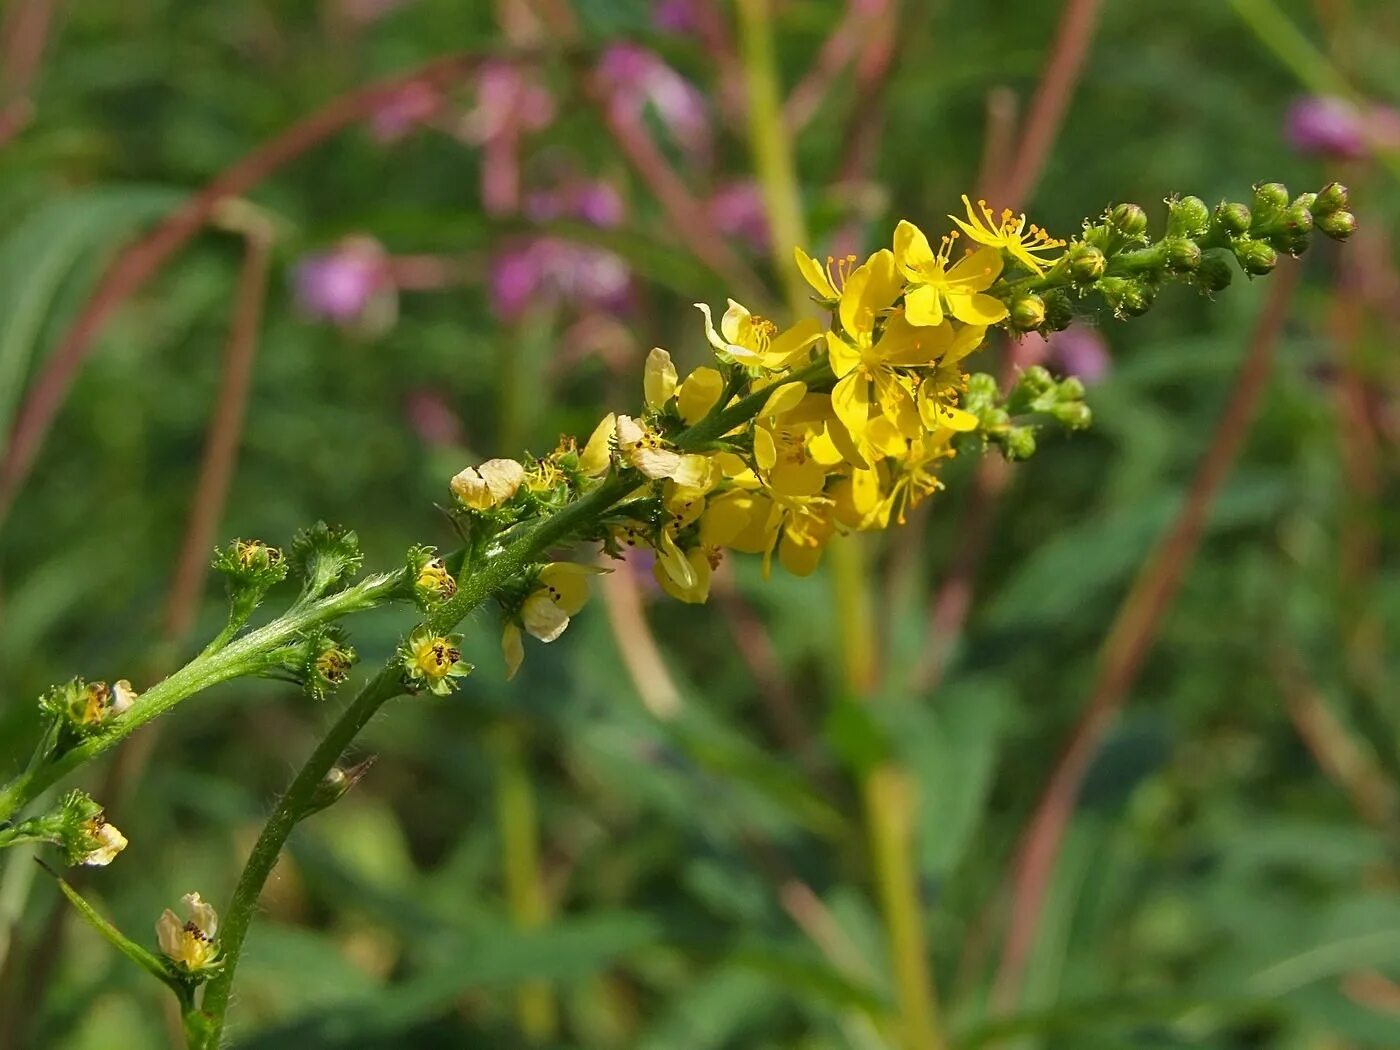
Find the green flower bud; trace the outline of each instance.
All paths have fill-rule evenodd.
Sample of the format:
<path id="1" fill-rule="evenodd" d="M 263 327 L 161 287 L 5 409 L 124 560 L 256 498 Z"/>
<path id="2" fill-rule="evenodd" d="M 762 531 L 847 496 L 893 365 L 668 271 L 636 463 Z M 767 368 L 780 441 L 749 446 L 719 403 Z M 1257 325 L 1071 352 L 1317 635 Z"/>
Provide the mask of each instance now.
<path id="1" fill-rule="evenodd" d="M 318 784 L 300 818 L 302 819 L 328 807 L 338 801 L 365 775 L 378 757 L 371 755 L 345 770 L 338 766 L 332 768 Z"/>
<path id="2" fill-rule="evenodd" d="M 1155 298 L 1155 290 L 1147 282 L 1140 279 L 1110 277 L 1103 279 L 1099 284 L 1099 288 L 1117 317 L 1141 316 L 1149 310 Z"/>
<path id="3" fill-rule="evenodd" d="M 91 736 L 101 731 L 108 722 L 132 707 L 138 697 L 128 681 L 122 680 L 111 686 L 101 681 L 89 683 L 81 678 L 74 678 L 67 683 L 47 689 L 39 698 L 39 709 L 47 716 L 55 719 L 81 737 Z"/>
<path id="4" fill-rule="evenodd" d="M 1077 283 L 1089 283 L 1104 275 L 1107 263 L 1104 253 L 1094 246 L 1081 242 L 1073 244 L 1068 253 L 1068 264 L 1071 276 Z"/>
<path id="5" fill-rule="evenodd" d="M 1122 235 L 1129 238 L 1138 238 L 1146 231 L 1148 224 L 1148 218 L 1146 212 L 1138 205 L 1131 203 L 1124 203 L 1113 208 L 1109 215 L 1109 220 L 1112 226 Z"/>
<path id="6" fill-rule="evenodd" d="M 1227 251 L 1222 248 L 1204 253 L 1199 266 L 1194 274 L 1194 280 L 1197 286 L 1207 293 L 1213 293 L 1227 288 L 1233 280 L 1233 269 L 1227 258 Z"/>
<path id="7" fill-rule="evenodd" d="M 1079 430 L 1088 428 L 1092 422 L 1092 413 L 1089 407 L 1081 400 L 1059 402 L 1051 408 L 1050 412 L 1057 421 L 1068 429 Z"/>
<path id="8" fill-rule="evenodd" d="M 1059 382 L 1056 393 L 1058 398 L 1063 402 L 1081 400 L 1086 396 L 1086 390 L 1082 380 L 1077 376 L 1069 376 Z"/>
<path id="9" fill-rule="evenodd" d="M 1348 208 L 1349 201 L 1349 193 L 1347 187 L 1335 181 L 1326 185 L 1318 193 L 1311 206 L 1312 213 L 1316 219 Z"/>
<path id="10" fill-rule="evenodd" d="M 1189 196 L 1174 200 L 1168 200 L 1168 210 L 1167 237 L 1186 238 L 1194 238 L 1203 235 L 1209 227 L 1210 212 L 1204 201 L 1197 197 Z"/>
<path id="11" fill-rule="evenodd" d="M 1290 197 L 1287 187 L 1280 183 L 1263 183 L 1255 186 L 1252 209 L 1256 226 L 1266 226 L 1272 223 L 1276 216 L 1289 205 Z"/>
<path id="12" fill-rule="evenodd" d="M 294 539 L 290 559 L 292 566 L 303 579 L 303 595 L 307 598 L 319 598 L 336 585 L 347 580 L 358 571 L 363 559 L 356 532 L 319 522 L 314 526 L 299 532 Z"/>
<path id="13" fill-rule="evenodd" d="M 1014 300 L 1010 308 L 1011 326 L 1020 331 L 1031 331 L 1037 329 L 1044 323 L 1046 316 L 1046 304 L 1040 296 L 1033 293 L 1026 293 Z"/>
<path id="14" fill-rule="evenodd" d="M 1042 297 L 1045 304 L 1046 315 L 1042 330 L 1061 331 L 1068 327 L 1074 321 L 1074 310 L 1069 295 L 1061 290 L 1053 289 L 1045 292 Z"/>
<path id="15" fill-rule="evenodd" d="M 1242 239 L 1234 245 L 1234 252 L 1241 266 L 1247 274 L 1259 276 L 1269 274 L 1277 265 L 1277 251 L 1265 241 L 1249 239 Z"/>
<path id="16" fill-rule="evenodd" d="M 1029 459 L 1036 451 L 1036 440 L 1034 430 L 1031 426 L 1017 426 L 1011 428 L 999 438 L 999 443 L 1006 458 L 1015 461 Z"/>
<path id="17" fill-rule="evenodd" d="M 1247 233 L 1251 226 L 1253 219 L 1250 210 L 1245 204 L 1236 202 L 1222 202 L 1215 211 L 1215 221 L 1220 228 L 1227 236 L 1232 238 Z"/>
<path id="18" fill-rule="evenodd" d="M 1023 371 L 1019 380 L 1019 385 L 1032 395 L 1038 395 L 1056 388 L 1057 384 L 1053 376 L 1048 369 L 1041 365 L 1032 365 Z"/>
<path id="19" fill-rule="evenodd" d="M 1316 217 L 1316 228 L 1333 240 L 1344 241 L 1352 235 L 1357 228 L 1357 221 L 1354 215 L 1348 211 L 1340 210 Z"/>
<path id="20" fill-rule="evenodd" d="M 1292 207 L 1301 207 L 1311 211 L 1315 204 L 1318 194 L 1311 192 L 1305 192 L 1297 197 L 1293 202 Z"/>
<path id="21" fill-rule="evenodd" d="M 993 406 L 999 394 L 999 390 L 995 377 L 986 373 L 976 373 L 969 376 L 963 398 L 963 408 L 979 416 L 983 410 Z"/>
<path id="22" fill-rule="evenodd" d="M 306 657 L 300 672 L 305 690 L 313 699 L 323 700 L 338 689 L 348 678 L 349 672 L 358 658 L 356 651 L 343 641 L 343 636 L 339 631 L 332 629 L 311 639 L 306 648 Z"/>
<path id="23" fill-rule="evenodd" d="M 216 549 L 212 567 L 228 578 L 230 589 L 246 588 L 264 592 L 286 577 L 288 568 L 281 550 L 256 540 L 235 539 L 223 548 Z"/>
<path id="24" fill-rule="evenodd" d="M 1164 245 L 1168 267 L 1175 273 L 1186 273 L 1194 271 L 1201 263 L 1201 250 L 1193 240 L 1182 238 L 1173 238 L 1165 241 Z"/>

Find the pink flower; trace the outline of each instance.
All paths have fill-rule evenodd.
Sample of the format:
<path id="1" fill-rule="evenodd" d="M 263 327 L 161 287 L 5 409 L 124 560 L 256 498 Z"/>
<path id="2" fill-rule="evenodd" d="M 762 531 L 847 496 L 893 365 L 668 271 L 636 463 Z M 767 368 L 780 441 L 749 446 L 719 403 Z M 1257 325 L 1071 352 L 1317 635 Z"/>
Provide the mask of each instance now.
<path id="1" fill-rule="evenodd" d="M 458 447 L 464 443 L 463 429 L 459 418 L 439 392 L 429 388 L 421 388 L 410 392 L 405 396 L 404 406 L 405 414 L 412 428 L 425 445 L 439 447 Z"/>
<path id="2" fill-rule="evenodd" d="M 390 143 L 404 138 L 419 126 L 429 122 L 442 108 L 444 99 L 436 88 L 420 81 L 414 81 L 407 84 L 375 109 L 370 120 L 371 133 L 382 143 Z"/>
<path id="3" fill-rule="evenodd" d="M 396 295 L 386 255 L 379 243 L 368 237 L 348 238 L 334 249 L 302 258 L 293 272 L 293 290 L 300 307 L 309 316 L 347 326 L 368 323 L 374 328 L 385 327 L 392 321 L 396 303 Z"/>
<path id="4" fill-rule="evenodd" d="M 537 191 L 526 197 L 525 213 L 531 220 L 542 223 L 564 219 L 575 219 L 600 228 L 615 228 L 621 225 L 625 215 L 625 207 L 621 196 L 615 186 L 603 180 L 581 180 L 556 189 Z"/>
<path id="5" fill-rule="evenodd" d="M 1102 380 L 1111 368 L 1111 359 L 1108 346 L 1101 334 L 1095 328 L 1075 323 L 1063 331 L 1052 333 L 1048 339 L 1036 333 L 1029 333 L 1022 338 L 1021 355 L 1026 364 L 1042 363 L 1057 373 L 1077 376 L 1087 385 L 1092 385 Z"/>
<path id="6" fill-rule="evenodd" d="M 766 249 L 769 243 L 769 230 L 765 207 L 757 185 L 752 180 L 742 179 L 725 183 L 718 187 L 710 197 L 707 207 L 709 217 L 716 230 L 728 237 L 741 238 L 756 250 Z"/>
<path id="7" fill-rule="evenodd" d="M 631 302 L 631 273 L 624 261 L 613 252 L 555 237 L 544 236 L 530 239 L 500 254 L 496 259 L 490 277 L 491 294 L 495 311 L 505 319 L 517 319 L 532 305 L 566 304 L 579 308 L 621 313 Z"/>
<path id="8" fill-rule="evenodd" d="M 1388 149 L 1400 146 L 1400 111 L 1387 107 L 1367 104 L 1360 107 L 1344 99 L 1324 96 L 1310 96 L 1296 101 L 1289 109 L 1285 123 L 1286 137 L 1298 153 L 1348 160 L 1361 159 L 1376 149 Z"/>
<path id="9" fill-rule="evenodd" d="M 600 79 L 611 93 L 610 104 L 630 118 L 637 118 L 646 106 L 652 108 L 679 147 L 696 159 L 705 159 L 709 156 L 712 134 L 708 109 L 704 95 L 654 52 L 633 44 L 622 43 L 611 46 L 601 56 L 597 67 Z"/>

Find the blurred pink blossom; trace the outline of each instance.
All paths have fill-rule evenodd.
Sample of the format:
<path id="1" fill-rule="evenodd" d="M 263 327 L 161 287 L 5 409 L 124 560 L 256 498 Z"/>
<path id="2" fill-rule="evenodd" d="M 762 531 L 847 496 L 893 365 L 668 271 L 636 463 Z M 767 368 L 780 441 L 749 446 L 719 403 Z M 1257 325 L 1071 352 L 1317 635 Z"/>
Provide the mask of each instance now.
<path id="1" fill-rule="evenodd" d="M 335 0 L 334 7 L 342 17 L 351 22 L 366 26 L 382 18 L 396 9 L 406 5 L 410 0 Z"/>
<path id="2" fill-rule="evenodd" d="M 419 126 L 427 123 L 442 109 L 445 100 L 437 88 L 421 81 L 414 81 L 407 84 L 375 109 L 370 120 L 371 132 L 378 141 L 385 143 L 395 142 L 407 136 Z"/>
<path id="3" fill-rule="evenodd" d="M 407 393 L 404 402 L 404 412 L 411 427 L 425 445 L 452 447 L 461 446 L 465 439 L 461 421 L 439 391 L 429 388 L 420 388 Z"/>
<path id="4" fill-rule="evenodd" d="M 1325 96 L 1310 96 L 1298 100 L 1290 107 L 1285 122 L 1285 132 L 1290 143 L 1298 153 L 1342 159 L 1360 159 L 1376 149 L 1389 149 L 1400 147 L 1400 111 L 1384 106 L 1368 105 L 1360 107 L 1344 99 Z"/>
<path id="5" fill-rule="evenodd" d="M 696 9 L 698 0 L 658 0 L 652 6 L 652 24 L 660 32 L 680 35 L 694 33 L 699 26 L 699 14 Z"/>
<path id="6" fill-rule="evenodd" d="M 536 237 L 498 254 L 494 262 L 490 282 L 493 307 L 504 319 L 518 319 L 529 306 L 562 303 L 585 309 L 599 309 L 610 312 L 621 312 L 630 304 L 631 273 L 623 260 L 613 252 L 555 237 Z"/>
<path id="7" fill-rule="evenodd" d="M 1056 373 L 1078 376 L 1086 385 L 1092 385 L 1102 380 L 1111 369 L 1111 359 L 1107 342 L 1097 329 L 1077 323 L 1062 331 L 1053 333 L 1047 338 L 1036 333 L 1029 333 L 1022 338 L 1020 349 L 1022 358 L 1026 364 L 1044 364 Z"/>
<path id="8" fill-rule="evenodd" d="M 555 110 L 552 95 L 536 78 L 516 64 L 504 60 L 485 63 L 477 77 L 477 104 L 465 117 L 462 126 L 464 137 L 482 147 L 482 204 L 487 213 L 494 215 L 510 214 L 518 210 L 520 187 L 519 143 L 524 134 L 542 129 L 553 120 Z"/>
<path id="9" fill-rule="evenodd" d="M 599 78 L 610 93 L 610 104 L 629 118 L 636 118 L 648 105 L 652 108 L 677 145 L 694 159 L 703 160 L 709 157 L 712 134 L 709 111 L 704 95 L 654 52 L 634 44 L 621 43 L 610 46 L 602 55 L 598 64 Z"/>
<path id="10" fill-rule="evenodd" d="M 393 286 L 386 254 L 377 241 L 367 237 L 352 237 L 343 241 L 334 249 L 305 257 L 296 266 L 293 276 L 294 293 L 300 307 L 309 316 L 344 325 L 356 323 L 364 318 L 376 300 L 386 295 L 393 297 Z"/>
<path id="11" fill-rule="evenodd" d="M 765 207 L 758 186 L 753 180 L 739 179 L 722 184 L 712 194 L 707 204 L 708 215 L 716 230 L 727 237 L 741 238 L 756 250 L 765 250 L 769 243 L 769 230 Z"/>
<path id="12" fill-rule="evenodd" d="M 620 193 L 614 185 L 604 180 L 583 180 L 567 184 L 559 189 L 535 191 L 527 196 L 524 210 L 527 217 L 536 222 L 547 222 L 571 218 L 602 228 L 616 228 L 623 222 L 625 207 Z"/>

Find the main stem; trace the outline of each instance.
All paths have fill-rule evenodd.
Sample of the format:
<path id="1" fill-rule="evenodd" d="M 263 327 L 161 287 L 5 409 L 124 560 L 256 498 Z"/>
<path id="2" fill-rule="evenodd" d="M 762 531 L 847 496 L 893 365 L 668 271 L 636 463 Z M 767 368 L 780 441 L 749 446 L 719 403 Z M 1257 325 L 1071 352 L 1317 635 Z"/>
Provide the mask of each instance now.
<path id="1" fill-rule="evenodd" d="M 862 791 L 870 852 L 897 991 L 901 1040 L 907 1050 L 939 1050 L 945 1045 L 939 1029 L 913 842 L 915 802 L 906 773 L 888 759 L 863 774 Z M 794 318 L 801 315 L 807 306 L 803 285 L 796 270 L 782 254 L 785 247 L 807 243 L 789 133 L 782 118 L 770 0 L 739 0 L 737 6 L 748 97 L 750 143 L 770 222 L 775 266 L 786 279 L 785 289 Z M 839 619 L 838 641 L 842 689 L 852 698 L 868 699 L 874 688 L 877 640 L 864 568 L 865 548 L 859 535 L 834 538 L 827 548 L 834 599 Z"/>

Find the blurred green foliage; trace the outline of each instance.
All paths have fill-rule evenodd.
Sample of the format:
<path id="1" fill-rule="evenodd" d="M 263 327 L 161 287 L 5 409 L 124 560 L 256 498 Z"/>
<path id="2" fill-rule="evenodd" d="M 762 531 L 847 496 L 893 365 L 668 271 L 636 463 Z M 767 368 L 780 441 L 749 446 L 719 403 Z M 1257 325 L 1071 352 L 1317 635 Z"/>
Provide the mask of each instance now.
<path id="1" fill-rule="evenodd" d="M 849 767 L 870 747 L 891 747 L 916 774 L 921 797 L 919 854 L 938 979 L 957 1047 L 1380 1049 L 1400 1045 L 1400 905 L 1396 823 L 1367 823 L 1301 739 L 1287 706 L 1292 689 L 1322 704 L 1372 758 L 1388 793 L 1400 775 L 1400 711 L 1390 644 L 1400 617 L 1396 508 L 1396 317 L 1367 313 L 1349 364 L 1337 342 L 1339 259 L 1355 245 L 1311 253 L 1260 420 L 1211 517 L 1205 542 L 1086 784 L 1054 876 L 1020 1003 L 1000 1018 L 989 1006 L 1011 853 L 1084 702 L 1107 627 L 1138 566 L 1175 512 L 1224 402 L 1262 291 L 1239 286 L 1211 305 L 1182 290 L 1132 326 L 1100 320 L 1114 364 L 1090 393 L 1095 429 L 1046 446 L 1016 472 L 950 673 L 933 696 L 893 686 L 867 712 L 850 712 L 835 684 L 829 581 L 735 572 L 757 628 L 725 606 L 649 605 L 649 621 L 683 701 L 677 718 L 658 719 L 640 702 L 600 599 L 557 646 L 532 648 L 520 678 L 505 684 L 489 615 L 466 625 L 474 676 L 449 701 L 397 700 L 361 741 L 381 761 L 346 799 L 296 833 L 243 960 L 231 1039 L 236 1047 L 524 1046 L 513 995 L 527 980 L 549 980 L 559 996 L 559 1047 L 857 1047 L 893 996 Z M 688 257 L 562 63 L 547 70 L 560 112 L 524 149 L 526 180 L 564 166 L 621 186 L 630 215 L 606 240 L 639 277 L 621 366 L 587 353 L 553 365 L 569 317 L 548 310 L 511 325 L 493 316 L 485 283 L 495 249 L 521 225 L 482 211 L 480 153 L 434 129 L 386 145 L 356 126 L 297 159 L 249 194 L 279 225 L 276 262 L 238 467 L 219 534 L 281 542 L 318 517 L 357 529 L 371 566 L 396 566 L 411 542 L 452 543 L 436 503 L 461 465 L 586 433 L 602 410 L 637 400 L 642 354 L 655 343 L 696 364 L 705 348 L 694 301 L 720 302 L 732 287 Z M 501 45 L 489 5 L 416 0 L 359 29 L 324 3 L 131 1 L 65 6 L 37 83 L 35 122 L 0 150 L 0 427 L 118 245 L 241 156 L 332 96 L 450 50 Z M 17 770 L 33 738 L 36 694 L 72 674 L 148 681 L 221 366 L 241 248 L 237 236 L 206 231 L 120 312 L 99 341 L 0 537 L 0 763 Z M 1053 231 L 1126 198 L 1149 207 L 1176 190 L 1218 199 L 1264 177 L 1314 187 L 1330 173 L 1286 150 L 1280 122 L 1299 85 L 1220 0 L 1110 4 L 1031 212 Z M 975 182 L 989 89 L 1032 90 L 1061 5 L 1008 0 L 994 4 L 905 3 L 894 71 L 877 112 L 855 113 L 843 78 L 798 141 L 799 171 L 820 245 L 859 201 L 875 200 L 861 227 L 877 242 L 900 216 L 935 224 Z M 185 707 L 127 747 L 153 749 L 110 814 L 133 843 L 118 863 L 85 881 L 91 900 L 138 940 L 184 891 L 224 901 L 265 812 L 330 716 L 284 686 L 238 681 Z M 161 992 L 75 920 L 51 940 L 59 894 L 14 850 L 0 867 L 1 1041 L 12 1047 L 164 1046 Z M 437 292 L 403 292 L 394 326 L 372 339 L 309 320 L 294 307 L 289 272 L 296 258 L 351 233 L 370 233 L 395 254 L 442 253 L 460 261 L 467 278 Z M 906 668 L 923 651 L 928 597 L 950 570 L 976 463 L 958 460 L 916 545 L 917 573 L 878 587 L 886 664 Z M 550 922 L 530 931 L 512 923 L 502 882 L 499 779 L 521 760 L 534 787 Z M 1368 95 L 1400 100 L 1400 10 L 1382 0 L 1353 0 L 1338 17 L 1334 54 Z M 589 46 L 620 36 L 644 40 L 711 93 L 722 74 L 696 40 L 655 35 L 649 3 L 577 2 Z M 733 632 L 763 630 L 813 739 L 796 753 L 774 729 L 772 689 L 740 657 Z M 1350 171 L 1358 216 L 1378 237 L 1362 271 L 1389 269 L 1400 194 L 1385 172 Z M 841 4 L 805 0 L 780 7 L 781 60 L 793 84 L 837 21 Z M 1359 372 L 1377 429 L 1375 488 L 1359 491 L 1344 465 L 1347 435 L 1361 425 L 1338 394 L 1342 367 Z M 795 878 L 824 901 L 853 962 L 834 966 L 782 909 Z M 834 188 L 853 127 L 884 123 L 870 194 Z M 406 408 L 421 390 L 437 392 L 460 420 L 464 447 L 424 442 Z M 387 656 L 406 624 L 401 610 L 381 610 L 349 624 L 368 667 Z M 748 171 L 742 127 L 722 126 L 712 170 L 686 173 L 699 188 Z M 194 638 L 217 631 L 224 609 L 211 585 Z M 1322 41 L 1312 4 L 1285 8 Z M 1358 534 L 1376 545 L 1357 573 Z"/>

